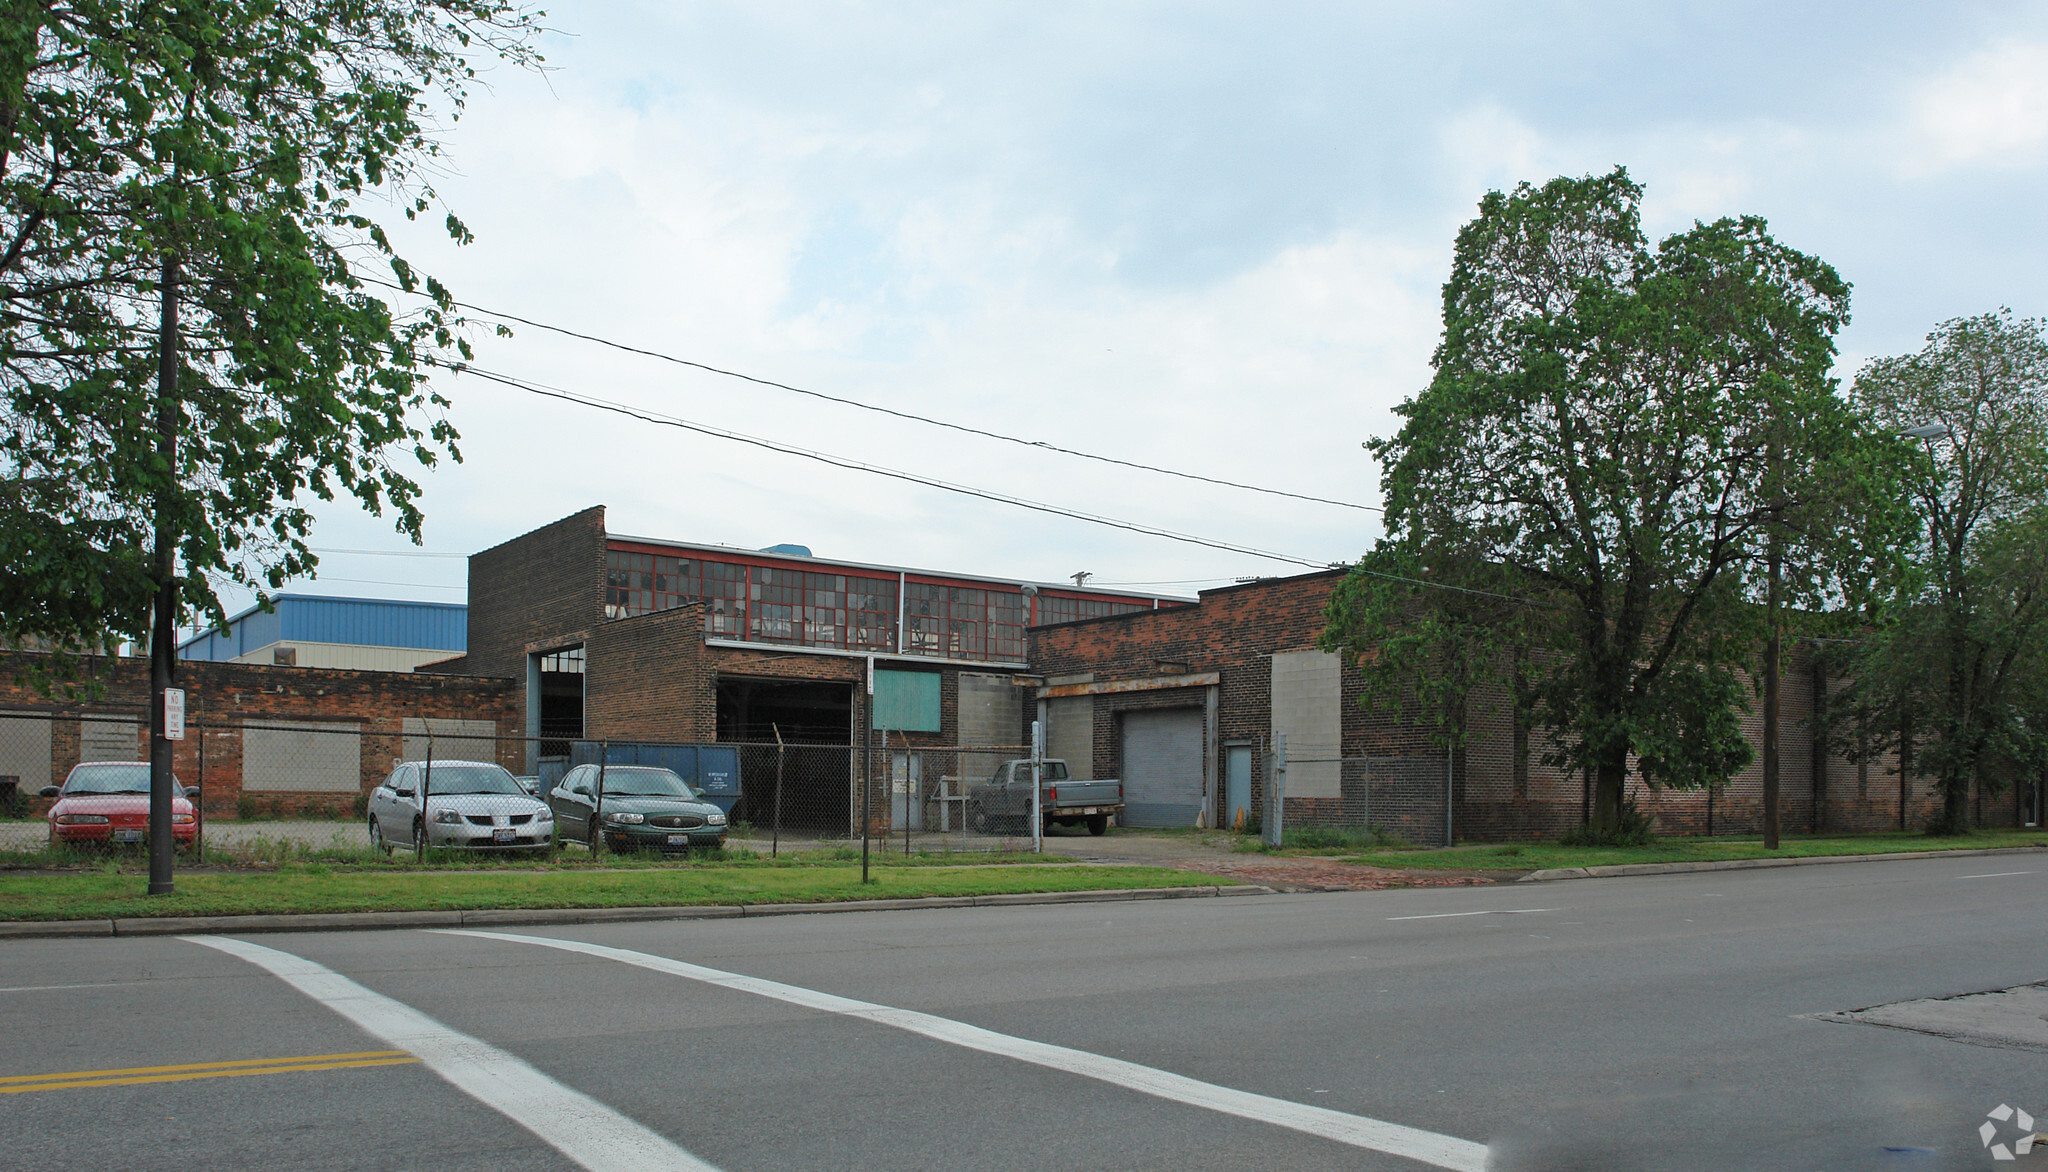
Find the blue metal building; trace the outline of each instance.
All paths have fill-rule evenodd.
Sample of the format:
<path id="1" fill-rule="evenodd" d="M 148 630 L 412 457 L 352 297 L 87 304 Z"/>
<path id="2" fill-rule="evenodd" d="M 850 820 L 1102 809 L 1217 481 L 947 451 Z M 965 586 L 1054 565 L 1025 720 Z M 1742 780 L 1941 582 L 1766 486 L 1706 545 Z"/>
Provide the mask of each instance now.
<path id="1" fill-rule="evenodd" d="M 462 604 L 336 597 L 286 593 L 273 597 L 274 610 L 266 613 L 253 606 L 229 619 L 225 630 L 211 630 L 189 637 L 179 646 L 180 657 L 187 660 L 222 661 L 365 670 L 406 671 L 463 654 L 467 645 L 467 606 Z"/>

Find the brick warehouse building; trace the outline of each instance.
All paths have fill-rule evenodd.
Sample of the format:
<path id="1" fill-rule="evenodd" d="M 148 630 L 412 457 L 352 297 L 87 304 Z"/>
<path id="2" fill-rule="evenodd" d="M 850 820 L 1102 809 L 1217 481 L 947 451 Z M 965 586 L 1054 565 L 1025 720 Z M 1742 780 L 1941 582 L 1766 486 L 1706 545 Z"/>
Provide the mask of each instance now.
<path id="1" fill-rule="evenodd" d="M 797 546 L 752 550 L 610 534 L 599 505 L 484 550 L 470 557 L 467 656 L 425 669 L 513 679 L 527 730 L 539 755 L 563 752 L 572 740 L 711 742 L 847 746 L 858 743 L 864 720 L 905 751 L 954 746 L 1019 747 L 1028 739 L 1031 688 L 1025 631 L 1040 624 L 1183 606 L 1187 599 L 814 558 Z M 843 764 L 835 783 L 818 777 L 803 815 L 820 831 L 846 827 L 853 813 Z M 871 663 L 876 683 L 873 711 L 863 703 Z M 950 769 L 980 769 L 988 753 Z"/>
<path id="2" fill-rule="evenodd" d="M 234 816 L 241 810 L 351 816 L 355 800 L 387 775 L 395 758 L 423 758 L 431 736 L 439 755 L 492 759 L 513 767 L 518 743 L 520 728 L 516 690 L 510 681 L 446 675 L 189 661 L 178 665 L 178 683 L 187 693 L 187 736 L 174 744 L 174 768 L 183 783 L 200 785 L 206 817 Z M 140 658 L 94 658 L 84 666 L 104 690 L 87 702 L 44 695 L 25 683 L 28 655 L 0 656 L 0 776 L 12 777 L 25 795 L 62 781 L 72 766 L 84 760 L 147 760 L 149 721 L 149 662 Z"/>
<path id="3" fill-rule="evenodd" d="M 1255 819 L 1264 799 L 1265 753 L 1277 733 L 1287 734 L 1288 758 L 1285 816 L 1289 825 L 1378 825 L 1417 843 L 1551 838 L 1584 821 L 1589 797 L 1584 777 L 1543 766 L 1543 730 L 1519 729 L 1504 686 L 1474 691 L 1463 715 L 1469 737 L 1449 755 L 1431 735 L 1441 722 L 1434 714 L 1361 710 L 1357 675 L 1316 647 L 1328 598 L 1345 571 L 1333 570 L 1203 591 L 1195 606 L 1099 618 L 1030 630 L 1030 666 L 1044 681 L 1036 692 L 1055 755 L 1087 764 L 1088 774 L 1150 783 L 1150 774 L 1166 774 L 1168 811 L 1133 811 L 1149 824 L 1234 825 L 1240 811 Z M 1940 803 L 1924 778 L 1900 787 L 1896 751 L 1861 764 L 1814 752 L 1818 687 L 1810 644 L 1800 642 L 1789 653 L 1781 696 L 1781 819 L 1787 831 L 1857 831 L 1922 825 Z M 1745 772 L 1711 793 L 1661 790 L 1632 775 L 1628 791 L 1670 833 L 1735 833 L 1761 830 L 1761 755 Z M 2039 824 L 2043 781 L 2036 779 L 1976 804 L 1985 825 Z M 1744 724 L 1753 746 L 1761 744 L 1761 713 L 1752 710 Z"/>

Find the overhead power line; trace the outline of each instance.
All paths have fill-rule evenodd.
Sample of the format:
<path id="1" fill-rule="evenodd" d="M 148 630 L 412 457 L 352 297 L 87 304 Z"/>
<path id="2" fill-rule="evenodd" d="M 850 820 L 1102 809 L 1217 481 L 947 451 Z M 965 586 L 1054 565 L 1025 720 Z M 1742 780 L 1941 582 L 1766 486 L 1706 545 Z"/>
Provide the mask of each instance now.
<path id="1" fill-rule="evenodd" d="M 972 497 L 1166 539 L 1318 569 L 1347 569 L 1379 579 L 1543 608 L 1554 608 L 1551 603 L 1489 591 L 1391 574 L 1343 562 L 1320 561 L 1248 547 L 1088 513 L 939 480 L 706 425 L 576 393 L 467 365 L 437 362 L 456 374 L 468 374 L 536 395 L 722 439 L 726 439 L 851 470 L 901 480 Z"/>
<path id="2" fill-rule="evenodd" d="M 468 588 L 466 584 L 454 585 L 394 581 L 318 575 L 304 579 L 308 581 L 329 582 L 343 582 L 355 584 L 368 584 L 446 590 L 464 590 Z"/>
<path id="3" fill-rule="evenodd" d="M 457 553 L 416 550 L 378 550 L 308 547 L 311 552 L 324 554 L 449 559 L 465 559 L 470 555 Z"/>
<path id="4" fill-rule="evenodd" d="M 1231 481 L 1097 454 L 886 407 L 726 369 L 520 316 L 458 301 L 456 305 L 493 319 L 524 325 L 614 349 L 714 374 L 915 422 L 1069 456 L 1224 487 L 1361 511 L 1385 512 L 1379 507 Z M 401 286 L 365 276 L 364 281 L 404 292 Z"/>
<path id="5" fill-rule="evenodd" d="M 1214 549 L 1319 569 L 1343 564 L 1273 552 L 1069 509 L 1063 507 L 940 480 L 707 425 L 553 387 L 467 365 L 445 364 L 451 371 L 471 375 L 531 393 L 650 422 L 746 444 L 843 468 L 910 482 L 962 495 Z"/>

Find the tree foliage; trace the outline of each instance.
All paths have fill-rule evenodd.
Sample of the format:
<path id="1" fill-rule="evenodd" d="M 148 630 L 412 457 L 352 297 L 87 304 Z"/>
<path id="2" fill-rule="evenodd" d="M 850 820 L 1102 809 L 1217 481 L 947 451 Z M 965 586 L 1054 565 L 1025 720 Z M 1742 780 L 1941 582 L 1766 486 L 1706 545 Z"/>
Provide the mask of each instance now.
<path id="1" fill-rule="evenodd" d="M 1677 786 L 1714 784 L 1749 762 L 1739 725 L 1743 686 L 1733 668 L 1757 647 L 1756 575 L 1768 526 L 1794 534 L 1785 578 L 1789 597 L 1813 606 L 1838 602 L 1872 576 L 1866 555 L 1901 518 L 1879 487 L 1886 447 L 1851 411 L 1828 377 L 1849 288 L 1830 266 L 1778 243 L 1753 216 L 1702 223 L 1651 246 L 1639 224 L 1640 187 L 1621 171 L 1490 193 L 1458 236 L 1431 384 L 1401 407 L 1401 432 L 1368 445 L 1383 467 L 1387 535 L 1332 597 L 1324 646 L 1346 649 L 1366 672 L 1369 697 L 1423 694 L 1455 713 L 1472 684 L 1513 673 L 1517 707 L 1552 736 L 1547 761 L 1593 778 L 1595 825 L 1619 825 L 1630 756 L 1655 780 Z M 1867 521 L 1847 535 L 1799 519 L 1823 510 L 1860 509 Z"/>
<path id="2" fill-rule="evenodd" d="M 1847 664 L 1856 681 L 1850 700 L 1870 716 L 1851 748 L 1871 753 L 1870 733 L 1893 747 L 1905 742 L 1907 772 L 1934 781 L 1944 802 L 1932 829 L 1954 833 L 1968 827 L 1971 787 L 1999 793 L 2009 774 L 2040 770 L 2048 751 L 2048 464 L 2048 324 L 2000 312 L 1943 323 L 1917 354 L 1875 360 L 1860 373 L 1853 388 L 1858 403 L 1895 430 L 1942 424 L 1947 430 L 1905 461 L 1907 487 L 1926 526 L 1916 543 L 1918 573 L 1885 607 L 1885 621 Z"/>
<path id="3" fill-rule="evenodd" d="M 411 270 L 371 212 L 381 204 L 413 219 L 435 208 L 425 170 L 434 156 L 436 119 L 458 115 L 478 59 L 532 63 L 533 16 L 501 0 L 0 0 L 0 556 L 10 568 L 0 599 L 0 638 L 74 648 L 147 632 L 150 597 L 170 569 L 151 541 L 169 535 L 181 607 L 222 618 L 216 588 L 231 582 L 263 592 L 311 569 L 309 504 L 347 494 L 419 540 L 418 489 L 404 467 L 459 456 L 443 400 L 428 383 L 434 365 L 467 357 L 448 290 Z M 374 270 L 421 297 L 423 309 L 398 314 L 363 284 Z M 451 214 L 445 228 L 460 241 L 468 234 Z"/>

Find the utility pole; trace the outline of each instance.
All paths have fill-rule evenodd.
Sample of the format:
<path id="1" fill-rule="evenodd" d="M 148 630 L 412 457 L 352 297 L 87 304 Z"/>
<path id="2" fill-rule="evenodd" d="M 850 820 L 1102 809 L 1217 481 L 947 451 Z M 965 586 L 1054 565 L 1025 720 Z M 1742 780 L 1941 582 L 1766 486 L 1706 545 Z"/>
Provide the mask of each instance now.
<path id="1" fill-rule="evenodd" d="M 156 414 L 157 450 L 166 482 L 156 490 L 152 570 L 156 585 L 151 626 L 150 802 L 148 824 L 150 874 L 147 891 L 150 896 L 174 892 L 174 759 L 166 708 L 166 695 L 175 685 L 174 639 L 177 610 L 176 537 L 172 523 L 173 494 L 169 483 L 176 475 L 177 435 L 181 412 L 178 396 L 179 339 L 178 298 L 179 265 L 174 254 L 166 252 L 161 265 L 160 292 L 161 306 Z"/>
<path id="2" fill-rule="evenodd" d="M 1775 850 L 1779 847 L 1780 763 L 1780 684 L 1782 567 L 1783 553 L 1780 514 L 1782 508 L 1781 457 L 1775 419 L 1768 448 L 1766 472 L 1770 496 L 1767 523 L 1767 638 L 1763 668 L 1764 681 L 1763 748 L 1763 833 L 1765 850 Z"/>

